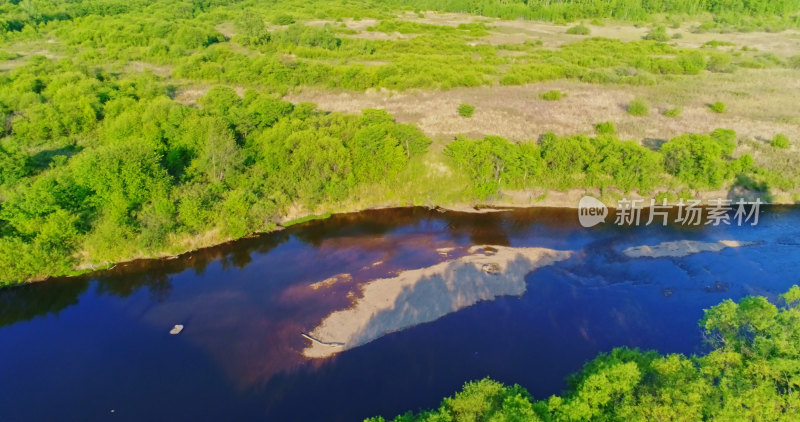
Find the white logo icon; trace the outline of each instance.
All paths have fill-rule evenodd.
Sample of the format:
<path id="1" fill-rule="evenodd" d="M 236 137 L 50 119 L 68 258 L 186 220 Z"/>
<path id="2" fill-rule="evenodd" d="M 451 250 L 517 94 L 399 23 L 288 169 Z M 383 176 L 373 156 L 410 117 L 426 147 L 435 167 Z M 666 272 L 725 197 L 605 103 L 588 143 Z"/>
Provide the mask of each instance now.
<path id="1" fill-rule="evenodd" d="M 604 203 L 597 199 L 591 196 L 585 196 L 580 199 L 578 207 L 579 219 L 580 224 L 584 227 L 592 227 L 602 222 L 604 222 L 608 214 L 608 210 Z"/>

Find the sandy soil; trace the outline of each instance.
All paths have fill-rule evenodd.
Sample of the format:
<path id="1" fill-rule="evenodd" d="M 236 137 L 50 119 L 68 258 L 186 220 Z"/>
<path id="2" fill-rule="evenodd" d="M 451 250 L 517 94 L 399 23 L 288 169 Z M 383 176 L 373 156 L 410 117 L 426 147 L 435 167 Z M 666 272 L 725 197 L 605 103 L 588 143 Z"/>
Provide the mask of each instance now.
<path id="1" fill-rule="evenodd" d="M 526 291 L 525 275 L 537 268 L 568 258 L 571 252 L 537 248 L 516 248 L 497 246 L 471 247 L 470 254 L 454 260 L 447 261 L 425 268 L 403 271 L 395 277 L 374 280 L 363 285 L 362 296 L 348 309 L 333 312 L 308 334 L 309 344 L 303 351 L 303 355 L 310 358 L 323 358 L 374 340 L 388 333 L 435 320 L 443 316 L 482 301 L 506 295 L 520 295 Z"/>
<path id="2" fill-rule="evenodd" d="M 731 240 L 721 240 L 717 242 L 706 242 L 686 240 L 680 241 L 664 242 L 651 246 L 641 246 L 626 248 L 622 253 L 627 256 L 633 258 L 650 257 L 654 258 L 671 257 L 684 257 L 693 254 L 704 252 L 717 252 L 727 248 L 735 248 L 754 245 L 758 243 L 754 242 L 746 242 Z"/>

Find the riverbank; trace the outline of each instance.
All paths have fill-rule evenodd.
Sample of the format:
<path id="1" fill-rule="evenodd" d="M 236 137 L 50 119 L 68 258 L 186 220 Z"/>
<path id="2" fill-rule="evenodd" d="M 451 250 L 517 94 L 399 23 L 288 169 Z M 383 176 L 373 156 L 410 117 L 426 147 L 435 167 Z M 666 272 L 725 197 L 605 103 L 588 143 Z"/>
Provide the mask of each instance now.
<path id="1" fill-rule="evenodd" d="M 124 257 L 117 260 L 90 263 L 82 262 L 67 274 L 43 275 L 29 279 L 25 283 L 39 282 L 60 277 L 74 277 L 97 271 L 113 268 L 118 265 L 144 260 L 172 259 L 201 250 L 222 245 L 242 239 L 271 233 L 314 220 L 327 219 L 334 215 L 348 214 L 371 210 L 398 208 L 407 208 L 420 205 L 408 205 L 403 201 L 373 203 L 369 202 L 347 203 L 310 210 L 299 208 L 291 209 L 270 228 L 254 232 L 240 238 L 224 237 L 216 230 L 174 240 L 171 247 L 164 250 Z M 634 192 L 625 192 L 612 188 L 603 190 L 592 188 L 588 189 L 572 189 L 563 191 L 536 189 L 509 191 L 501 191 L 497 199 L 482 201 L 462 201 L 450 203 L 423 205 L 427 208 L 439 210 L 443 212 L 478 213 L 498 212 L 522 208 L 552 208 L 577 209 L 581 197 L 588 195 L 599 199 L 610 208 L 615 208 L 617 200 L 624 198 L 631 200 L 643 200 L 646 207 L 652 197 Z M 695 198 L 706 204 L 711 200 L 745 198 L 749 200 L 754 199 L 751 192 L 736 192 L 731 188 L 696 193 Z M 772 205 L 795 205 L 789 201 L 767 201 L 763 198 L 762 203 Z M 673 205 L 677 204 L 677 200 L 672 200 L 667 203 Z"/>

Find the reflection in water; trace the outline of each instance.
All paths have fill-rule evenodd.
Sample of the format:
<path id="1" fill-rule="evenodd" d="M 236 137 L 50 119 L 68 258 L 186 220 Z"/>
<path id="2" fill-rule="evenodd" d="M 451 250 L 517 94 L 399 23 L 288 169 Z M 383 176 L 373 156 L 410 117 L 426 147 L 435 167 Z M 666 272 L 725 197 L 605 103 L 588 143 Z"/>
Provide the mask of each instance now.
<path id="1" fill-rule="evenodd" d="M 682 240 L 680 241 L 663 242 L 656 245 L 647 245 L 630 247 L 622 251 L 623 254 L 631 258 L 650 257 L 654 258 L 673 257 L 684 257 L 693 254 L 704 252 L 718 252 L 726 248 L 735 248 L 755 245 L 757 242 L 743 242 L 732 240 L 721 240 L 714 242 L 704 242 L 696 241 Z"/>
<path id="2" fill-rule="evenodd" d="M 278 232 L 257 237 L 253 237 L 191 252 L 171 259 L 140 260 L 119 264 L 110 269 L 76 277 L 58 277 L 42 282 L 8 288 L 0 289 L 0 326 L 31 319 L 51 313 L 56 313 L 70 306 L 79 304 L 78 297 L 87 290 L 91 281 L 96 283 L 98 294 L 116 296 L 126 298 L 144 287 L 149 290 L 154 300 L 162 302 L 169 298 L 172 288 L 169 275 L 183 272 L 191 267 L 196 275 L 202 275 L 209 264 L 216 261 L 226 268 L 232 265 L 238 268 L 244 268 L 251 260 L 250 255 L 255 252 L 265 254 L 273 248 L 289 239 L 288 233 Z"/>
<path id="3" fill-rule="evenodd" d="M 727 297 L 781 292 L 797 280 L 796 263 L 800 254 L 800 210 L 769 206 L 756 227 L 655 227 L 621 228 L 605 224 L 589 230 L 580 227 L 574 210 L 540 209 L 473 215 L 415 208 L 342 215 L 182 255 L 173 259 L 136 261 L 90 275 L 0 290 L 0 343 L 14 348 L 0 348 L 0 373 L 13 374 L 0 381 L 0 408 L 11 402 L 32 420 L 49 420 L 48 410 L 37 405 L 42 396 L 62 398 L 72 415 L 89 415 L 98 410 L 99 396 L 108 395 L 118 418 L 124 418 L 123 408 L 138 409 L 138 419 L 157 418 L 174 410 L 181 418 L 209 419 L 211 403 L 230 417 L 278 420 L 355 420 L 376 414 L 432 405 L 468 379 L 491 375 L 505 382 L 520 382 L 539 396 L 558 392 L 566 375 L 596 353 L 618 345 L 654 347 L 666 352 L 701 352 L 696 321 L 704 309 Z M 568 259 L 538 270 L 526 280 L 527 292 L 520 297 L 502 297 L 470 306 L 431 322 L 391 334 L 328 359 L 308 360 L 301 355 L 310 342 L 301 336 L 319 326 L 332 312 L 349 308 L 363 298 L 363 286 L 374 279 L 389 279 L 408 269 L 429 267 L 465 256 L 471 246 L 486 244 L 522 248 L 544 248 L 576 252 Z M 625 252 L 628 248 L 682 241 L 713 244 L 722 240 L 758 243 L 744 248 L 727 248 L 680 257 L 631 258 Z M 175 323 L 186 327 L 178 337 L 167 334 Z"/>
<path id="4" fill-rule="evenodd" d="M 74 279 L 72 280 L 59 280 L 59 285 L 55 288 L 50 287 L 45 283 L 37 283 L 12 288 L 0 289 L 0 327 L 30 320 L 47 313 L 57 313 L 68 307 L 78 304 L 78 297 L 87 290 L 89 283 L 86 279 Z"/>

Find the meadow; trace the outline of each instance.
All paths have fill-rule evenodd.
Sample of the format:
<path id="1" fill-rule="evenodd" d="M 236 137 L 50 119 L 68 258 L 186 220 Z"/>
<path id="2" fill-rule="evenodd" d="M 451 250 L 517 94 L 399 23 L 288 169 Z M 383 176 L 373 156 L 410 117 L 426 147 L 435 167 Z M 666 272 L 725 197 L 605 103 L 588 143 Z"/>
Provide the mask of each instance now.
<path id="1" fill-rule="evenodd" d="M 368 1 L 140 1 L 50 2 L 27 0 L 0 3 L 0 118 L 0 285 L 79 273 L 136 258 L 172 255 L 280 227 L 282 223 L 312 215 L 382 206 L 502 203 L 519 191 L 555 192 L 582 188 L 676 199 L 712 190 L 745 189 L 785 203 L 797 201 L 800 176 L 794 164 L 800 128 L 796 110 L 787 109 L 800 88 L 797 2 L 674 2 L 635 4 L 631 2 Z M 764 81 L 777 81 L 785 86 L 765 93 Z M 605 109 L 593 101 L 607 95 Z"/>

